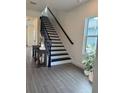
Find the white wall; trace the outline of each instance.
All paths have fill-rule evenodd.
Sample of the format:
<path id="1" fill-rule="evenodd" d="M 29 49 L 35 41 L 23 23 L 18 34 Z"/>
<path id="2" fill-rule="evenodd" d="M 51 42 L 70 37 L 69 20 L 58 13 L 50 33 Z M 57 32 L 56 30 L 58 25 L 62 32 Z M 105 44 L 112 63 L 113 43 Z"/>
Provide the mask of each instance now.
<path id="1" fill-rule="evenodd" d="M 29 10 L 30 9 L 26 10 L 26 16 L 31 16 L 36 17 L 40 17 L 41 13 L 42 12 L 37 11 Z"/>
<path id="2" fill-rule="evenodd" d="M 74 45 L 72 45 L 68 42 L 67 37 L 66 39 L 63 35 L 63 40 L 67 49 L 70 53 L 71 57 L 72 55 L 73 63 L 76 65 L 80 67 L 82 67 L 82 64 L 81 63 L 83 59 L 83 55 L 82 51 L 83 45 L 83 34 L 84 28 L 85 18 L 92 16 L 97 16 L 98 14 L 98 1 L 96 0 L 91 0 L 89 1 L 84 4 L 83 4 L 80 6 L 68 12 L 64 12 L 63 10 L 63 12 L 57 11 L 52 9 L 53 12 L 54 10 L 54 13 L 57 18 L 65 30 L 66 32 L 74 43 Z"/>

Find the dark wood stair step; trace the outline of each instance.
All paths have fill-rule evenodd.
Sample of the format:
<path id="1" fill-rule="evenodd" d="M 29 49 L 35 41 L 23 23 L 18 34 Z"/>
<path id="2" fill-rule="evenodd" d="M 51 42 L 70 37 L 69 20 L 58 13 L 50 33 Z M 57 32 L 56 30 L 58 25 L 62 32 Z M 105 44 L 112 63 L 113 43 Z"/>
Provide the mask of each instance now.
<path id="1" fill-rule="evenodd" d="M 50 23 L 43 23 L 43 25 L 48 26 L 54 26 Z"/>
<path id="2" fill-rule="evenodd" d="M 60 41 L 60 39 L 49 39 L 51 40 Z"/>
<path id="3" fill-rule="evenodd" d="M 59 35 L 56 33 L 47 33 L 50 35 Z"/>
<path id="4" fill-rule="evenodd" d="M 48 27 L 54 28 L 56 28 L 52 25 L 45 25 L 43 26 L 50 28 Z"/>
<path id="5" fill-rule="evenodd" d="M 62 45 L 52 45 L 52 47 L 65 47 Z"/>
<path id="6" fill-rule="evenodd" d="M 51 54 L 51 56 L 59 56 L 64 55 L 68 55 L 68 53 L 59 53 L 57 54 Z"/>
<path id="7" fill-rule="evenodd" d="M 49 37 L 53 37 L 58 38 L 60 37 L 57 35 L 50 35 L 48 34 Z"/>
<path id="8" fill-rule="evenodd" d="M 66 49 L 53 49 L 50 51 L 66 51 Z"/>
<path id="9" fill-rule="evenodd" d="M 48 29 L 51 28 L 52 28 L 52 29 L 56 27 L 50 26 L 43 26 Z"/>
<path id="10" fill-rule="evenodd" d="M 54 28 L 56 28 L 52 25 L 45 25 L 44 23 L 44 27 L 51 28 L 49 27 Z"/>
<path id="11" fill-rule="evenodd" d="M 55 27 L 47 25 L 44 25 L 44 27 L 49 28 L 55 28 Z"/>
<path id="12" fill-rule="evenodd" d="M 50 36 L 49 34 L 49 37 L 59 38 L 59 36 Z"/>
<path id="13" fill-rule="evenodd" d="M 45 28 L 48 30 L 55 30 L 55 28 Z"/>
<path id="14" fill-rule="evenodd" d="M 51 23 L 47 18 L 46 20 L 42 20 L 43 23 L 49 23 L 47 22 Z"/>
<path id="15" fill-rule="evenodd" d="M 52 59 L 51 62 L 61 61 L 66 60 L 70 60 L 72 58 L 68 57 L 64 57 L 62 58 Z"/>
<path id="16" fill-rule="evenodd" d="M 62 42 L 50 42 L 53 44 L 62 44 Z"/>
<path id="17" fill-rule="evenodd" d="M 50 22 L 50 20 L 49 19 L 46 19 L 42 20 L 42 22 Z"/>
<path id="18" fill-rule="evenodd" d="M 56 33 L 56 31 L 54 30 L 49 30 L 46 32 L 52 32 Z"/>

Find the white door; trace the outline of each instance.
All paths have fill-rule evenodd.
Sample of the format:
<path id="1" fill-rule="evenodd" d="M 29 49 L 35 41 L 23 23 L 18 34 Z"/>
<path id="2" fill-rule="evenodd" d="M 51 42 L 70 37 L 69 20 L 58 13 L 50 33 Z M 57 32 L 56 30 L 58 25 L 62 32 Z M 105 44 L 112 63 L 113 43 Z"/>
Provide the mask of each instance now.
<path id="1" fill-rule="evenodd" d="M 36 45 L 37 43 L 37 37 L 36 24 L 36 19 L 34 18 L 29 17 L 28 19 L 27 17 L 26 24 L 26 45 L 29 46 Z"/>

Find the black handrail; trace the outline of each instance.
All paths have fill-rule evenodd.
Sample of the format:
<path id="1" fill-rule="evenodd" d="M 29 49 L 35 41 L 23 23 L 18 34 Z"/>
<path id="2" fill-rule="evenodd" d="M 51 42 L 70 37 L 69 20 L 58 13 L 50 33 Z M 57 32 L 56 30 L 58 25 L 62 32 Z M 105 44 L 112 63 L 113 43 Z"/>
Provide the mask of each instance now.
<path id="1" fill-rule="evenodd" d="M 50 8 L 47 7 L 50 12 L 60 27 L 64 33 L 66 37 L 67 37 L 71 44 L 74 44 L 65 31 L 55 16 L 50 9 Z"/>

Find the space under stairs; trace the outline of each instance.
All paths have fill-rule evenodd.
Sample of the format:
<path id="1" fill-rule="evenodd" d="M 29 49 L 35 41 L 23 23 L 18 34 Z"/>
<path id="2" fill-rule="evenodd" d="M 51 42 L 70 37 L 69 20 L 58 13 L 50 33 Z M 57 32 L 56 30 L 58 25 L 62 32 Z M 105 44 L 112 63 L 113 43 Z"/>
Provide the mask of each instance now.
<path id="1" fill-rule="evenodd" d="M 49 58 L 48 68 L 49 67 L 50 67 L 54 65 L 64 64 L 67 63 L 71 63 L 71 59 L 61 40 L 57 32 L 57 31 L 53 25 L 50 21 L 48 17 L 44 16 L 42 16 L 41 19 L 41 33 L 43 37 L 44 35 L 45 40 L 45 44 Z"/>

